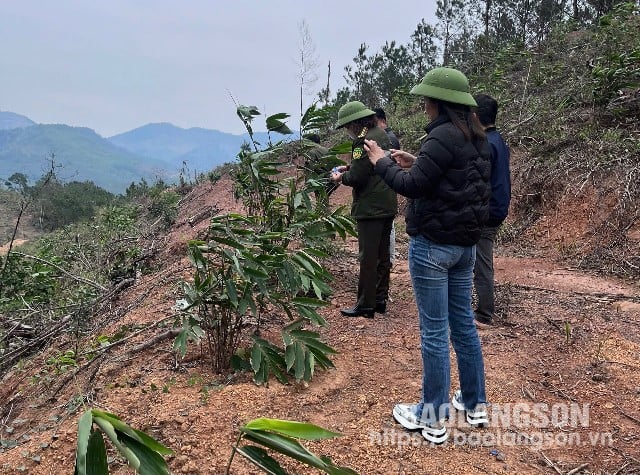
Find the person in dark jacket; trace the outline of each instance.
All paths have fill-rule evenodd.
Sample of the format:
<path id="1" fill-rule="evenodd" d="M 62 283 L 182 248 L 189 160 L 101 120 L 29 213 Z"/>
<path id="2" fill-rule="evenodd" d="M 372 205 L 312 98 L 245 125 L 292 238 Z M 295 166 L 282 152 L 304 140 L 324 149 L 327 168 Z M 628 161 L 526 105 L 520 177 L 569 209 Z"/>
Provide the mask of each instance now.
<path id="1" fill-rule="evenodd" d="M 406 216 L 407 232 L 410 236 L 409 253 L 409 266 L 419 315 L 423 366 L 422 399 L 416 404 L 395 404 L 393 417 L 406 429 L 422 429 L 422 435 L 433 444 L 447 441 L 448 433 L 444 421 L 448 415 L 450 378 L 449 334 L 457 357 L 460 388 L 452 395 L 451 404 L 457 409 L 465 412 L 467 422 L 476 427 L 487 423 L 484 364 L 471 302 L 475 247 L 489 214 L 490 184 L 490 152 L 482 126 L 471 110 L 476 104 L 469 91 L 469 82 L 464 74 L 452 68 L 437 68 L 428 72 L 420 83 L 410 93 L 424 97 L 425 111 L 430 120 L 426 128 L 427 136 L 422 142 L 417 157 L 405 151 L 386 153 L 373 141 L 366 140 L 365 148 L 376 171 L 394 191 L 411 199 Z"/>
<path id="2" fill-rule="evenodd" d="M 357 301 L 354 307 L 341 310 L 342 315 L 349 317 L 373 317 L 375 312 L 386 313 L 391 265 L 389 251 L 390 233 L 394 217 L 397 211 L 397 195 L 375 172 L 363 147 L 365 139 L 375 140 L 387 151 L 390 147 L 386 132 L 375 126 L 374 117 L 375 113 L 359 101 L 352 101 L 339 108 L 337 128 L 345 128 L 353 141 L 350 166 L 337 167 L 330 177 L 333 181 L 353 188 L 351 214 L 357 222 L 360 266 L 359 273 Z"/>
<path id="3" fill-rule="evenodd" d="M 499 228 L 507 216 L 511 197 L 510 164 L 510 150 L 495 126 L 498 109 L 498 102 L 492 97 L 485 94 L 474 95 L 477 105 L 475 112 L 486 133 L 491 152 L 491 193 L 489 218 L 483 227 L 480 239 L 476 246 L 476 261 L 474 271 L 474 282 L 477 298 L 475 317 L 478 327 L 483 328 L 492 324 L 495 311 L 494 284 L 493 251 L 495 238 Z"/>
<path id="4" fill-rule="evenodd" d="M 401 149 L 400 143 L 397 137 L 392 129 L 388 125 L 387 121 L 386 112 L 381 108 L 374 108 L 375 116 L 376 126 L 384 130 L 389 138 L 391 147 L 391 149 Z"/>
<path id="5" fill-rule="evenodd" d="M 398 150 L 402 148 L 399 141 L 393 130 L 388 126 L 386 112 L 381 108 L 374 108 L 376 125 L 383 130 L 384 130 L 388 137 L 390 142 L 391 150 Z M 394 223 L 393 222 L 390 237 L 390 248 L 391 264 L 394 265 L 396 254 L 396 236 Z"/>

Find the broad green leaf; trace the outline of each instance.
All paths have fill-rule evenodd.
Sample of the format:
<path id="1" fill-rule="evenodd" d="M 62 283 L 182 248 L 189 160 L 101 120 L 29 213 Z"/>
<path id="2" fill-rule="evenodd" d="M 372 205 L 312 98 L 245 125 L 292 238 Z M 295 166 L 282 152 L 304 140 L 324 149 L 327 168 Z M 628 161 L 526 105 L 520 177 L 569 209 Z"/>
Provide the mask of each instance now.
<path id="1" fill-rule="evenodd" d="M 210 239 L 213 241 L 238 249 L 245 249 L 245 247 L 242 243 L 237 240 L 226 237 L 213 235 Z"/>
<path id="2" fill-rule="evenodd" d="M 179 353 L 183 359 L 185 355 L 187 350 L 187 344 L 188 330 L 184 327 L 178 334 L 175 339 L 173 345 L 173 349 Z"/>
<path id="3" fill-rule="evenodd" d="M 119 434 L 122 443 L 133 453 L 134 453 L 139 461 L 139 466 L 136 470 L 141 475 L 170 475 L 170 473 L 166 462 L 160 454 L 145 443 L 141 442 L 135 438 L 121 432 Z"/>
<path id="4" fill-rule="evenodd" d="M 283 470 L 276 460 L 269 456 L 265 450 L 257 446 L 247 445 L 249 446 L 237 447 L 235 450 L 250 461 L 267 473 L 273 475 L 287 475 L 287 472 Z"/>
<path id="5" fill-rule="evenodd" d="M 140 462 L 136 455 L 127 447 L 120 442 L 118 435 L 112 424 L 106 418 L 100 417 L 96 417 L 94 413 L 94 421 L 107 436 L 120 453 L 136 471 L 140 467 Z"/>
<path id="6" fill-rule="evenodd" d="M 247 423 L 239 430 L 249 429 L 255 431 L 268 431 L 295 438 L 307 440 L 316 440 L 327 439 L 341 436 L 342 434 L 330 431 L 314 424 L 295 421 L 266 418 L 258 418 Z"/>
<path id="7" fill-rule="evenodd" d="M 255 278 L 262 279 L 267 279 L 269 276 L 269 274 L 262 270 L 253 268 L 248 266 L 244 266 L 243 269 L 245 274 Z"/>
<path id="8" fill-rule="evenodd" d="M 312 281 L 311 283 L 315 294 L 318 299 L 322 300 L 323 294 L 323 290 L 320 286 L 316 281 Z"/>
<path id="9" fill-rule="evenodd" d="M 87 466 L 86 475 L 108 475 L 109 473 L 106 448 L 103 437 L 102 432 L 98 430 L 94 430 L 90 435 L 87 453 Z"/>
<path id="10" fill-rule="evenodd" d="M 250 360 L 251 366 L 255 374 L 258 372 L 262 364 L 262 360 L 263 354 L 262 349 L 260 344 L 256 341 L 253 346 L 251 352 L 251 356 Z"/>
<path id="11" fill-rule="evenodd" d="M 357 475 L 359 473 L 349 467 L 339 466 L 335 465 L 335 464 L 329 457 L 325 456 L 319 456 L 325 463 L 327 467 L 325 470 L 329 475 Z"/>
<path id="12" fill-rule="evenodd" d="M 342 142 L 344 143 L 338 144 L 330 148 L 329 153 L 334 155 L 347 154 L 351 152 L 352 148 L 352 142 Z"/>
<path id="13" fill-rule="evenodd" d="M 315 309 L 309 308 L 305 306 L 297 306 L 296 311 L 302 316 L 306 318 L 314 324 L 320 326 L 326 326 L 326 321 Z"/>
<path id="14" fill-rule="evenodd" d="M 305 251 L 309 254 L 315 256 L 315 257 L 324 258 L 328 257 L 327 253 L 319 249 L 313 248 L 306 248 Z"/>
<path id="15" fill-rule="evenodd" d="M 273 115 L 267 118 L 266 123 L 268 131 L 273 131 L 281 134 L 286 135 L 292 134 L 292 132 L 288 127 L 282 120 L 287 118 L 290 116 L 284 112 L 279 114 Z"/>
<path id="16" fill-rule="evenodd" d="M 329 303 L 323 300 L 307 297 L 295 297 L 291 302 L 292 304 L 297 305 L 314 308 L 320 308 L 329 305 Z"/>
<path id="17" fill-rule="evenodd" d="M 225 285 L 230 302 L 232 303 L 234 307 L 238 307 L 238 297 L 236 288 L 235 283 L 232 279 L 226 279 L 225 281 Z"/>
<path id="18" fill-rule="evenodd" d="M 313 354 L 315 359 L 318 363 L 321 368 L 334 368 L 334 365 L 331 360 L 328 359 L 324 353 L 316 348 L 309 346 L 308 349 Z"/>
<path id="19" fill-rule="evenodd" d="M 91 410 L 87 410 L 79 419 L 78 424 L 78 434 L 76 456 L 76 472 L 80 475 L 86 475 L 86 469 L 87 465 L 86 461 L 87 455 L 87 450 L 91 433 L 91 429 L 93 422 L 93 418 Z"/>
<path id="20" fill-rule="evenodd" d="M 301 342 L 298 341 L 294 343 L 295 353 L 295 370 L 294 375 L 295 379 L 299 381 L 299 380 L 303 378 L 305 371 L 305 358 L 306 350 L 304 346 Z"/>
<path id="21" fill-rule="evenodd" d="M 285 326 L 282 330 L 283 334 L 295 330 L 301 329 L 304 325 L 306 320 L 302 319 L 298 319 L 294 321 Z"/>
<path id="22" fill-rule="evenodd" d="M 281 354 L 282 350 L 272 345 L 265 348 L 265 352 L 268 357 L 269 364 L 268 368 L 274 375 L 279 382 L 283 384 L 287 384 L 288 380 L 286 372 L 286 365 L 283 354 Z"/>
<path id="23" fill-rule="evenodd" d="M 286 370 L 289 372 L 295 362 L 296 355 L 294 346 L 291 337 L 286 337 L 283 333 L 283 339 L 285 339 L 285 356 Z"/>
<path id="24" fill-rule="evenodd" d="M 282 120 L 286 119 L 290 117 L 290 114 L 283 112 L 279 113 L 277 113 L 272 115 L 267 118 L 267 121 L 272 120 Z"/>
<path id="25" fill-rule="evenodd" d="M 304 381 L 310 381 L 314 375 L 315 369 L 315 359 L 314 355 L 312 351 L 307 351 L 305 361 L 305 368 Z"/>
<path id="26" fill-rule="evenodd" d="M 300 461 L 310 466 L 324 470 L 328 466 L 324 461 L 314 454 L 310 452 L 305 448 L 296 440 L 290 437 L 277 433 L 260 430 L 253 430 L 245 428 L 241 428 L 245 438 L 252 441 L 260 444 L 277 452 Z"/>
<path id="27" fill-rule="evenodd" d="M 116 430 L 126 434 L 147 446 L 151 449 L 161 454 L 168 455 L 173 453 L 173 451 L 145 433 L 141 431 L 134 429 L 124 422 L 116 415 L 94 409 L 93 411 L 94 417 L 98 417 L 106 419 L 111 423 Z"/>
<path id="28" fill-rule="evenodd" d="M 291 332 L 294 338 L 304 341 L 307 346 L 315 348 L 325 353 L 336 354 L 339 353 L 334 349 L 322 342 L 318 333 L 305 330 L 297 330 Z"/>
<path id="29" fill-rule="evenodd" d="M 237 114 L 243 121 L 246 120 L 250 122 L 254 117 L 261 114 L 256 106 L 249 106 L 239 105 L 237 108 Z"/>
<path id="30" fill-rule="evenodd" d="M 291 259 L 302 266 L 304 269 L 313 274 L 315 270 L 313 266 L 309 263 L 307 259 L 299 254 L 295 254 L 291 256 Z"/>

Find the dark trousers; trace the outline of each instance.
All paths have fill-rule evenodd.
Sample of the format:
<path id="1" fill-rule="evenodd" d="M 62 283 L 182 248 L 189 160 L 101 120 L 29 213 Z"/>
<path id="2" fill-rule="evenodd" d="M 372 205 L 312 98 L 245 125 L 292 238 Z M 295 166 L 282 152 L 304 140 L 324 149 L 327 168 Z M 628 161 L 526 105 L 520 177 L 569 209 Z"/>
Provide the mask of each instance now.
<path id="1" fill-rule="evenodd" d="M 482 231 L 481 237 L 479 241 L 476 245 L 476 260 L 474 270 L 474 285 L 477 297 L 477 306 L 475 312 L 477 319 L 482 322 L 490 322 L 493 318 L 495 310 L 494 293 L 494 279 L 493 252 L 495 237 L 500 226 L 491 227 L 485 227 Z"/>
<path id="2" fill-rule="evenodd" d="M 359 249 L 359 261 L 360 267 L 359 274 L 357 306 L 374 309 L 376 302 L 385 302 L 388 297 L 391 264 L 389 248 L 390 244 L 390 235 L 393 221 L 393 217 L 362 220 L 357 220 Z"/>

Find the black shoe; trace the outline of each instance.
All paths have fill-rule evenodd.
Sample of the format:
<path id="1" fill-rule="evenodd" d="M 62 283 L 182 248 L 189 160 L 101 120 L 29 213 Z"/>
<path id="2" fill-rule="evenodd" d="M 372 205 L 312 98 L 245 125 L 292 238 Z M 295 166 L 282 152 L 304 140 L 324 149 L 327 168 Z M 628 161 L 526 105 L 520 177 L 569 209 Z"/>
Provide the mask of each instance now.
<path id="1" fill-rule="evenodd" d="M 374 308 L 362 307 L 356 305 L 355 307 L 348 309 L 342 309 L 341 312 L 342 315 L 348 317 L 356 317 L 363 316 L 367 318 L 374 318 Z"/>
<path id="2" fill-rule="evenodd" d="M 382 314 L 386 313 L 386 301 L 381 301 L 383 302 L 377 302 L 375 308 L 375 312 L 378 313 Z"/>
<path id="3" fill-rule="evenodd" d="M 474 315 L 476 324 L 479 328 L 486 328 L 492 326 L 493 326 L 493 322 L 492 318 L 487 318 L 487 317 L 483 315 L 476 314 Z"/>

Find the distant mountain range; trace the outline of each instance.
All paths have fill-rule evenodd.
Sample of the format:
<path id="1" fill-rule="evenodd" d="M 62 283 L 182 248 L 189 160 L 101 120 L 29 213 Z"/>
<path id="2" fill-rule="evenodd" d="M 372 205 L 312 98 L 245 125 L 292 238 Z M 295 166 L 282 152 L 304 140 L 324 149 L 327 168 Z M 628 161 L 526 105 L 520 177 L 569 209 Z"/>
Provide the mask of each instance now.
<path id="1" fill-rule="evenodd" d="M 89 128 L 68 126 L 59 124 L 37 124 L 29 118 L 12 112 L 0 111 L 0 179 L 6 179 L 16 172 L 25 174 L 30 180 L 35 181 L 48 171 L 52 153 L 56 165 L 61 166 L 55 172 L 62 181 L 91 181 L 103 188 L 114 193 L 123 193 L 132 182 L 138 183 L 142 177 L 151 183 L 160 178 L 171 183 L 175 180 L 180 170 L 185 169 L 192 178 L 196 172 L 205 172 L 225 163 L 234 161 L 242 144 L 248 140 L 248 135 L 235 135 L 213 130 L 198 128 L 184 129 L 168 123 L 149 124 L 109 138 L 102 137 Z M 267 133 L 255 133 L 256 141 L 267 143 Z"/>

